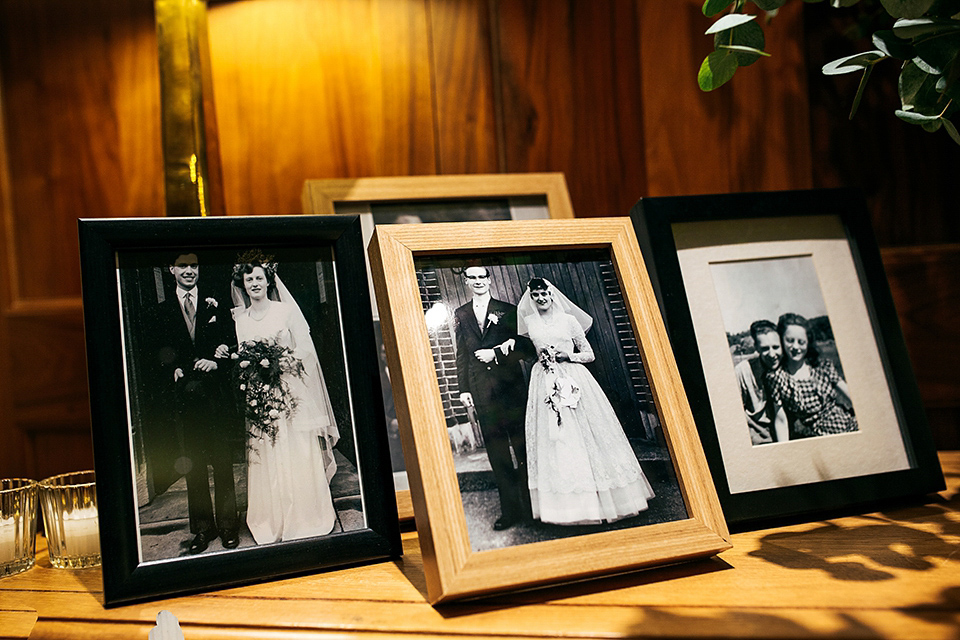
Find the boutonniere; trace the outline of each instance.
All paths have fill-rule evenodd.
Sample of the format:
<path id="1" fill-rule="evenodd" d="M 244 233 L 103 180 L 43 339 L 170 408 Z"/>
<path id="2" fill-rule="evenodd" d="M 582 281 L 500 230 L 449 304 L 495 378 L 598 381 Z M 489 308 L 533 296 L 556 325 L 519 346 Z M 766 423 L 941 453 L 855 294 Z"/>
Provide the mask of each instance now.
<path id="1" fill-rule="evenodd" d="M 216 308 L 218 307 L 218 303 L 216 299 L 212 297 L 207 297 L 205 300 L 208 309 L 212 307 L 212 308 Z"/>
<path id="2" fill-rule="evenodd" d="M 493 325 L 497 325 L 502 314 L 498 313 L 495 312 L 490 314 L 488 319 L 489 323 Z"/>

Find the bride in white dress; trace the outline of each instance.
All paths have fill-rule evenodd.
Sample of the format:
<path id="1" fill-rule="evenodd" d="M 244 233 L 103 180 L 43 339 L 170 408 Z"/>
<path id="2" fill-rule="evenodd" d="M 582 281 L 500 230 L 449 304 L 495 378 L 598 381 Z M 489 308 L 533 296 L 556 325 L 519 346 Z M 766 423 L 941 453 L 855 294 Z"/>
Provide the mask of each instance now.
<path id="1" fill-rule="evenodd" d="M 593 362 L 595 355 L 584 334 L 592 326 L 593 319 L 543 278 L 533 278 L 518 305 L 518 333 L 529 336 L 540 358 L 531 372 L 525 422 L 528 465 L 528 481 L 534 519 L 557 524 L 580 524 L 610 522 L 635 515 L 648 508 L 647 501 L 655 495 L 643 472 L 610 402 L 584 363 Z"/>
<path id="2" fill-rule="evenodd" d="M 291 350 L 304 369 L 303 375 L 281 374 L 296 408 L 289 415 L 281 411 L 273 424 L 276 428 L 275 439 L 269 436 L 251 437 L 247 452 L 247 524 L 257 544 L 263 544 L 329 534 L 333 528 L 337 518 L 328 483 L 336 471 L 332 448 L 339 437 L 330 400 L 308 324 L 299 307 L 276 274 L 276 264 L 263 260 L 252 260 L 234 266 L 235 297 L 242 298 L 243 306 L 235 310 L 236 335 L 241 348 L 245 341 L 274 341 Z"/>

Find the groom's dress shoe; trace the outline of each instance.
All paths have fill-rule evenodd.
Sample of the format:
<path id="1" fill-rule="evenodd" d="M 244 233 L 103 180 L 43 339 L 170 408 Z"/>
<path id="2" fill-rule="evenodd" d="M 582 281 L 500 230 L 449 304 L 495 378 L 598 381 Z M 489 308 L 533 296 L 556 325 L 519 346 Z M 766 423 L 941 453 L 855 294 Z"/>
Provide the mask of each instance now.
<path id="1" fill-rule="evenodd" d="M 236 530 L 231 532 L 222 532 L 220 537 L 223 547 L 227 549 L 232 549 L 236 548 L 239 544 L 239 534 Z"/>
<path id="2" fill-rule="evenodd" d="M 509 528 L 513 526 L 516 522 L 516 520 L 512 518 L 508 518 L 504 516 L 499 517 L 493 525 L 493 529 L 497 531 L 501 531 Z"/>
<path id="3" fill-rule="evenodd" d="M 189 551 L 192 554 L 200 553 L 206 550 L 210 541 L 210 535 L 206 532 L 201 532 L 196 535 L 191 543 Z"/>

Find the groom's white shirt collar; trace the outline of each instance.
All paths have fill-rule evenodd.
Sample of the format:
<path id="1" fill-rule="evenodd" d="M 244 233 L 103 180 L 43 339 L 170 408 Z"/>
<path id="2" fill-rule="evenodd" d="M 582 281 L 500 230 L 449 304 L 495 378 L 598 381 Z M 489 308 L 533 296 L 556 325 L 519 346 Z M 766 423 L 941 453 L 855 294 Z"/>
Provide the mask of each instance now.
<path id="1" fill-rule="evenodd" d="M 486 316 L 491 296 L 489 292 L 481 296 L 474 296 L 472 300 L 472 305 L 475 316 L 479 325 L 482 327 L 485 321 Z"/>
<path id="2" fill-rule="evenodd" d="M 178 285 L 176 291 L 179 303 L 182 309 L 183 308 L 185 295 L 189 292 L 194 302 L 195 308 L 199 308 L 198 300 L 199 300 L 197 293 L 199 287 L 195 286 L 188 291 L 183 289 Z"/>

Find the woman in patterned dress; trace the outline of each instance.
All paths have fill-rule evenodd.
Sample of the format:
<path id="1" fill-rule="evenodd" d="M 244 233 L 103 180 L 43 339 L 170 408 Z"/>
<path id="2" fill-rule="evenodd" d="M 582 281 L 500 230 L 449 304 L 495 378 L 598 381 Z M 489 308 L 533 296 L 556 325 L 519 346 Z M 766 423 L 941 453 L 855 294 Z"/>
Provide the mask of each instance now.
<path id="1" fill-rule="evenodd" d="M 789 313 L 780 316 L 777 329 L 781 339 L 784 354 L 782 368 L 766 373 L 766 380 L 774 406 L 775 416 L 775 428 L 779 442 L 803 438 L 858 431 L 858 424 L 851 406 L 848 386 L 834 365 L 826 359 L 821 359 L 810 337 L 811 333 L 809 324 L 805 318 L 797 314 Z"/>

